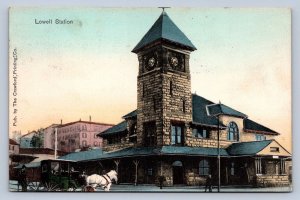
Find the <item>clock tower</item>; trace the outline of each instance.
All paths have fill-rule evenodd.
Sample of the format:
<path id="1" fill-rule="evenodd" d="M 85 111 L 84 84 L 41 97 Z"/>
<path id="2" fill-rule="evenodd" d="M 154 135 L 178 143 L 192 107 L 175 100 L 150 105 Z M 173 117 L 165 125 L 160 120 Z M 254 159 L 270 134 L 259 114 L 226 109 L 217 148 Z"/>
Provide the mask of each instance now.
<path id="1" fill-rule="evenodd" d="M 137 86 L 137 146 L 152 146 L 175 145 L 183 146 L 186 145 L 187 137 L 191 137 L 190 121 L 192 123 L 192 106 L 191 83 L 189 64 L 190 53 L 197 49 L 185 35 L 174 23 L 164 11 L 150 29 L 132 51 L 138 55 L 139 67 Z"/>

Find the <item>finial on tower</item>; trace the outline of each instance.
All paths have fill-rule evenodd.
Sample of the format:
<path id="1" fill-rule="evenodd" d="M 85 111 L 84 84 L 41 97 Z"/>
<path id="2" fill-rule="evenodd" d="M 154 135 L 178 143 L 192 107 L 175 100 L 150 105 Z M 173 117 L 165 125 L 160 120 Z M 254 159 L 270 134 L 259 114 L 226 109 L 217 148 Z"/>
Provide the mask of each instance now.
<path id="1" fill-rule="evenodd" d="M 162 13 L 165 13 L 164 9 L 165 10 L 167 8 L 172 8 L 170 7 L 157 7 L 162 9 Z"/>

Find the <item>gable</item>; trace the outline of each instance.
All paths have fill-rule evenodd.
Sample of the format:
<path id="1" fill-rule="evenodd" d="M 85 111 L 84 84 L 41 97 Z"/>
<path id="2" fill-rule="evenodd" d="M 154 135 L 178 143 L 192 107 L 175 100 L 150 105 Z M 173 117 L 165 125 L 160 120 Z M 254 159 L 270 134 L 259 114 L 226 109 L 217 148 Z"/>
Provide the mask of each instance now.
<path id="1" fill-rule="evenodd" d="M 265 155 L 280 156 L 291 156 L 291 154 L 276 141 L 274 139 L 272 142 L 260 151 L 256 154 L 258 155 L 260 155 L 267 156 Z"/>

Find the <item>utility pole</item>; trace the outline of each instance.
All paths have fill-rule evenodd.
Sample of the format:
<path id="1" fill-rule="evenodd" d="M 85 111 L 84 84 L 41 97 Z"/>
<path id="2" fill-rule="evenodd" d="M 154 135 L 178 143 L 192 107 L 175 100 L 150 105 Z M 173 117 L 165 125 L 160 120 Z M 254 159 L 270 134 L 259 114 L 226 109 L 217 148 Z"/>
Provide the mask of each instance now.
<path id="1" fill-rule="evenodd" d="M 57 159 L 57 126 L 55 129 L 55 146 L 54 159 Z"/>
<path id="2" fill-rule="evenodd" d="M 218 157 L 217 161 L 218 167 L 217 165 L 218 169 L 218 192 L 220 192 L 220 187 L 221 183 L 220 178 L 220 121 L 219 116 L 221 115 L 218 115 L 218 137 L 217 135 L 218 143 L 218 147 L 217 145 L 218 151 Z"/>

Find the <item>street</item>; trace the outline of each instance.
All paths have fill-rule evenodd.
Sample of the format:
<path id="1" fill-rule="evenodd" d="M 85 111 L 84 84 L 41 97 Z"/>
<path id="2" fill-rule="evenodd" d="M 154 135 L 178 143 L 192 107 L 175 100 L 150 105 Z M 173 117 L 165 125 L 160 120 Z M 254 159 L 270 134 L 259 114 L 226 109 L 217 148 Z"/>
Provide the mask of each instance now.
<path id="1" fill-rule="evenodd" d="M 158 186 L 152 185 L 139 185 L 135 186 L 130 184 L 118 184 L 120 185 L 112 184 L 110 192 L 165 192 L 169 193 L 174 192 L 189 192 L 196 193 L 200 192 L 201 193 L 205 192 L 205 187 L 203 186 L 190 186 L 180 185 L 169 187 L 163 187 L 161 190 Z M 256 188 L 250 187 L 243 186 L 245 187 L 237 186 L 223 186 L 225 187 L 221 187 L 220 192 L 226 193 L 228 192 L 230 193 L 235 192 L 233 193 L 239 192 L 237 193 L 246 192 L 252 193 L 259 192 L 291 192 L 292 190 L 292 186 L 290 187 L 276 187 Z M 12 191 L 18 191 L 17 181 L 10 181 L 9 187 L 11 192 Z M 217 193 L 217 188 L 215 185 L 213 188 L 213 193 Z M 101 189 L 97 187 L 96 192 L 106 192 Z M 29 187 L 28 189 L 29 193 L 31 191 Z M 78 188 L 77 192 L 81 192 Z M 21 187 L 18 189 L 21 190 Z"/>

